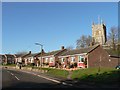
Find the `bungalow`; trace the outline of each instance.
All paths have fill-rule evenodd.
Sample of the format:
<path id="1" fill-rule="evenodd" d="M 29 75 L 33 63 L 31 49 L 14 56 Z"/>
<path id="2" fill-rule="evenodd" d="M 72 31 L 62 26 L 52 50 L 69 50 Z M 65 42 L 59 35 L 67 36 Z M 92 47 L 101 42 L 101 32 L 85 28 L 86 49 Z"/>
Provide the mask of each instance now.
<path id="1" fill-rule="evenodd" d="M 35 66 L 33 65 L 37 66 L 37 63 L 39 66 L 40 62 L 39 64 L 39 60 L 38 56 L 42 53 L 31 53 L 25 56 L 24 57 L 25 65 L 32 65 Z"/>
<path id="2" fill-rule="evenodd" d="M 10 54 L 3 54 L 5 55 L 0 55 L 2 60 L 2 63 L 5 64 L 14 64 L 15 63 L 15 59 L 14 55 Z"/>
<path id="3" fill-rule="evenodd" d="M 15 58 L 15 63 L 17 64 L 18 63 L 22 63 L 22 58 L 23 54 L 14 54 Z"/>
<path id="4" fill-rule="evenodd" d="M 67 51 L 68 50 L 63 47 L 65 46 L 62 46 L 60 50 L 53 51 L 46 53 L 42 56 L 42 63 L 50 65 L 48 66 L 50 67 L 54 67 L 58 62 L 58 56 L 62 54 L 62 53 Z"/>
<path id="5" fill-rule="evenodd" d="M 15 58 L 15 63 L 17 64 L 18 63 L 22 63 L 23 61 L 23 56 L 27 55 L 25 54 L 21 54 L 23 53 L 19 54 L 14 54 Z"/>
<path id="6" fill-rule="evenodd" d="M 91 51 L 87 53 L 88 59 L 88 64 L 87 64 L 89 69 L 89 67 L 108 67 L 115 68 L 115 66 L 117 66 L 119 64 L 120 60 L 120 56 L 119 55 L 120 53 L 117 53 L 120 51 L 117 51 L 117 52 L 110 49 L 104 49 L 103 46 L 99 45 L 97 47 Z"/>
<path id="7" fill-rule="evenodd" d="M 108 50 L 102 49 L 104 48 L 100 45 L 96 45 L 86 48 L 81 49 L 69 50 L 68 51 L 63 53 L 58 57 L 60 62 L 61 62 L 62 66 L 72 66 L 77 65 L 75 66 L 79 68 L 83 68 L 98 67 L 116 67 L 114 66 L 118 65 L 118 58 L 120 58 L 120 57 L 116 57 L 116 58 L 112 56 L 108 53 Z"/>
<path id="8" fill-rule="evenodd" d="M 7 61 L 5 55 L 1 55 L 0 53 L 0 62 L 3 64 L 7 64 Z"/>
<path id="9" fill-rule="evenodd" d="M 21 58 L 22 60 L 22 64 L 27 65 L 28 64 L 28 60 L 29 59 L 25 58 L 31 54 L 31 51 L 28 52 L 30 53 L 24 54 Z"/>
<path id="10" fill-rule="evenodd" d="M 41 53 L 36 53 L 34 56 L 34 62 L 35 66 L 39 66 L 41 62 L 41 61 L 40 61 L 42 57 L 45 53 L 43 49 L 42 48 L 42 53 L 40 52 Z M 43 58 L 42 60 L 43 63 Z"/>

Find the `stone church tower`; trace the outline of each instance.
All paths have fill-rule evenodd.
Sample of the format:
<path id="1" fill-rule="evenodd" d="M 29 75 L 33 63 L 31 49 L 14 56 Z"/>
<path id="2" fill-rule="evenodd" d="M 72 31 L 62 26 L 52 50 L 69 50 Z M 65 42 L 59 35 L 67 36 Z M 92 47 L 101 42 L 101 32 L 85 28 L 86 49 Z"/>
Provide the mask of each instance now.
<path id="1" fill-rule="evenodd" d="M 92 27 L 92 42 L 95 44 L 99 44 L 104 45 L 105 44 L 107 40 L 106 33 L 106 26 L 103 22 L 99 22 L 101 23 L 95 24 L 93 22 Z"/>

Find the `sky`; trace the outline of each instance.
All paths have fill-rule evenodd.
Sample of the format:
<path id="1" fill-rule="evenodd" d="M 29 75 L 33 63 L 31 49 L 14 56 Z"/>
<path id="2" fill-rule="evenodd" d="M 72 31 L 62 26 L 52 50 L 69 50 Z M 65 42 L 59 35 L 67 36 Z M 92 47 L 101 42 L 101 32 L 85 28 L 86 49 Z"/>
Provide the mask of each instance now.
<path id="1" fill-rule="evenodd" d="M 76 48 L 76 40 L 80 38 L 81 35 L 92 35 L 92 30 L 91 26 L 93 21 L 98 24 L 98 17 L 102 18 L 106 25 L 107 30 L 107 34 L 108 34 L 111 27 L 114 26 L 118 26 L 118 3 L 116 2 L 3 2 L 2 5 L 2 53 L 5 54 L 14 54 L 18 52 L 22 52 L 24 51 L 28 52 L 31 51 L 34 53 L 39 52 L 41 47 L 39 45 L 35 45 L 36 41 L 37 42 L 43 45 L 44 51 L 48 52 L 61 49 L 61 46 L 64 46 L 65 48 L 69 46 L 74 46 L 72 47 Z"/>

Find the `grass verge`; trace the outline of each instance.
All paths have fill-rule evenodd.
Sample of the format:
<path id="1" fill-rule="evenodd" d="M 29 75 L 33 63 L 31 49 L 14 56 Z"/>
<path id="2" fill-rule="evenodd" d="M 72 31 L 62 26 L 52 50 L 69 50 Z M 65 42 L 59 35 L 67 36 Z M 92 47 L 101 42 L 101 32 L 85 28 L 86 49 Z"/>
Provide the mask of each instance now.
<path id="1" fill-rule="evenodd" d="M 111 68 L 101 68 L 100 72 L 99 73 L 97 68 L 90 68 L 88 69 L 84 69 L 73 71 L 72 75 L 72 79 L 77 79 L 77 80 L 89 82 L 100 83 L 104 84 L 105 83 L 119 83 L 120 77 L 120 70 L 116 70 Z"/>

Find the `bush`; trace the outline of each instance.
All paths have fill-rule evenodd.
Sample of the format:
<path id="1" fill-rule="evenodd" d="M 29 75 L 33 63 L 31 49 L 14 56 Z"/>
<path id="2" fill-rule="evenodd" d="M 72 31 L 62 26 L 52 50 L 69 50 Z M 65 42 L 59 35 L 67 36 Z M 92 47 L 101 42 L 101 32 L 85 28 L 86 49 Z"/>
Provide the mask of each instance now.
<path id="1" fill-rule="evenodd" d="M 77 67 L 77 63 L 74 63 L 73 67 L 74 65 L 75 69 Z"/>
<path id="2" fill-rule="evenodd" d="M 70 68 L 73 68 L 75 66 L 72 64 L 71 63 Z"/>

